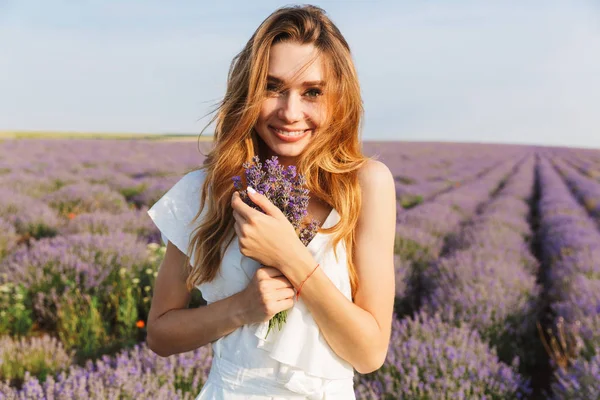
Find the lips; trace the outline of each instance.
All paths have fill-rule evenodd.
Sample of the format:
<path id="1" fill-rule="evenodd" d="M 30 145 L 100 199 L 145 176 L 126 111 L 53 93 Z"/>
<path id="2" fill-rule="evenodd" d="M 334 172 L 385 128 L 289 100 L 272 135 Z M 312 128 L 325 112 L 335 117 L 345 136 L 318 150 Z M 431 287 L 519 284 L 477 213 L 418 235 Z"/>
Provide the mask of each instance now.
<path id="1" fill-rule="evenodd" d="M 273 126 L 269 126 L 269 129 L 282 141 L 291 143 L 292 142 L 296 142 L 304 138 L 311 130 L 312 129 L 307 129 L 301 134 L 297 136 L 286 136 L 279 133 L 276 129 L 280 129 Z M 299 131 L 301 130 L 295 130 L 281 129 L 281 130 L 289 132 Z"/>
<path id="2" fill-rule="evenodd" d="M 304 131 L 309 130 L 309 128 L 305 129 L 292 129 L 280 127 L 274 126 L 269 126 L 272 128 L 277 129 L 282 131 L 291 132 Z"/>

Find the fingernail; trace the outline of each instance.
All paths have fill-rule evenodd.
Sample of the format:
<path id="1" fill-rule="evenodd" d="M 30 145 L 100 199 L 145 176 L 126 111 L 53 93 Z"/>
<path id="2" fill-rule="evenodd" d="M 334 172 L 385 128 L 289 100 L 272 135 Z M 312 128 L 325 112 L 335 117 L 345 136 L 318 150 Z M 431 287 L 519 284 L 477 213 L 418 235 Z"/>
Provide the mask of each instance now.
<path id="1" fill-rule="evenodd" d="M 252 194 L 256 193 L 255 189 L 254 189 L 250 186 L 248 186 L 247 189 L 249 193 L 254 193 Z"/>

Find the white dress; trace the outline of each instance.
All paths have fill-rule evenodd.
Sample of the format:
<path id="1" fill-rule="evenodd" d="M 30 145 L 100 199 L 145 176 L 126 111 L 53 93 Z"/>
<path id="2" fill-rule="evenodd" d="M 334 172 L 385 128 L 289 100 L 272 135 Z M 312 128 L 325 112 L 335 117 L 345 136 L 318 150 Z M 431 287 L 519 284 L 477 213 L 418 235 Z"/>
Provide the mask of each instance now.
<path id="1" fill-rule="evenodd" d="M 336 355 L 325 340 L 301 296 L 288 312 L 287 319 L 281 330 L 273 327 L 265 341 L 268 322 L 245 325 L 222 337 L 212 343 L 213 359 L 208 379 L 195 400 L 290 399 L 328 399 L 355 400 L 353 366 Z M 148 210 L 148 214 L 160 230 L 163 243 L 170 241 L 185 253 L 193 227 L 190 223 L 199 208 L 200 191 L 206 173 L 201 169 L 186 174 L 159 200 Z M 226 250 L 217 278 L 197 286 L 203 297 L 209 304 L 231 296 L 246 288 L 260 264 L 240 253 L 238 240 L 235 238 Z M 337 248 L 337 261 L 332 249 L 330 235 L 318 232 L 307 247 L 325 273 L 339 290 L 350 300 L 351 290 L 344 241 L 340 241 Z M 324 229 L 335 225 L 341 217 L 333 208 L 323 225 Z"/>

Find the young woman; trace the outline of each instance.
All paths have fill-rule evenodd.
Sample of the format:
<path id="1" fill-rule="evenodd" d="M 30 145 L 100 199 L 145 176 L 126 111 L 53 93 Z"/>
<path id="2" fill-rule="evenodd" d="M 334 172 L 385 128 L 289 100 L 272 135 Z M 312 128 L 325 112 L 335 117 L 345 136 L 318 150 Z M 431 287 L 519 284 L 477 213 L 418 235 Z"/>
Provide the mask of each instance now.
<path id="1" fill-rule="evenodd" d="M 394 292 L 393 248 L 395 228 L 395 194 L 393 177 L 385 164 L 361 155 L 360 128 L 363 111 L 358 80 L 347 42 L 322 9 L 314 6 L 281 7 L 264 20 L 230 66 L 226 95 L 219 107 L 213 147 L 202 167 L 185 175 L 148 212 L 162 233 L 167 249 L 157 277 L 147 325 L 147 343 L 161 357 L 188 351 L 212 343 L 213 357 L 211 371 L 197 399 L 354 399 L 354 370 L 362 374 L 377 370 L 384 362 L 391 332 Z M 282 165 L 293 165 L 305 176 L 310 194 L 308 216 L 323 222 L 317 235 L 304 247 L 289 220 L 259 192 L 248 195 L 265 213 L 249 208 L 234 190 L 231 177 L 244 174 L 242 164 L 258 154 L 262 162 L 275 154 Z M 281 310 L 288 310 L 287 320 L 280 331 L 276 326 L 266 337 L 268 321 Z M 188 309 L 191 290 L 197 286 L 208 305 Z"/>

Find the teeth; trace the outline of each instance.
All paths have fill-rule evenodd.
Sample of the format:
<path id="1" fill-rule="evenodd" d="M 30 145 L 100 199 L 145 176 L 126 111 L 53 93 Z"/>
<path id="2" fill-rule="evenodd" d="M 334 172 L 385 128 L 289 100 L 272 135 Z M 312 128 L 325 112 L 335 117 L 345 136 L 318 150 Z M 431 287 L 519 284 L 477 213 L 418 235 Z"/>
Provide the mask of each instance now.
<path id="1" fill-rule="evenodd" d="M 289 132 L 276 129 L 275 130 L 275 131 L 284 136 L 294 137 L 295 136 L 299 136 L 305 132 L 304 130 L 300 131 Z"/>

